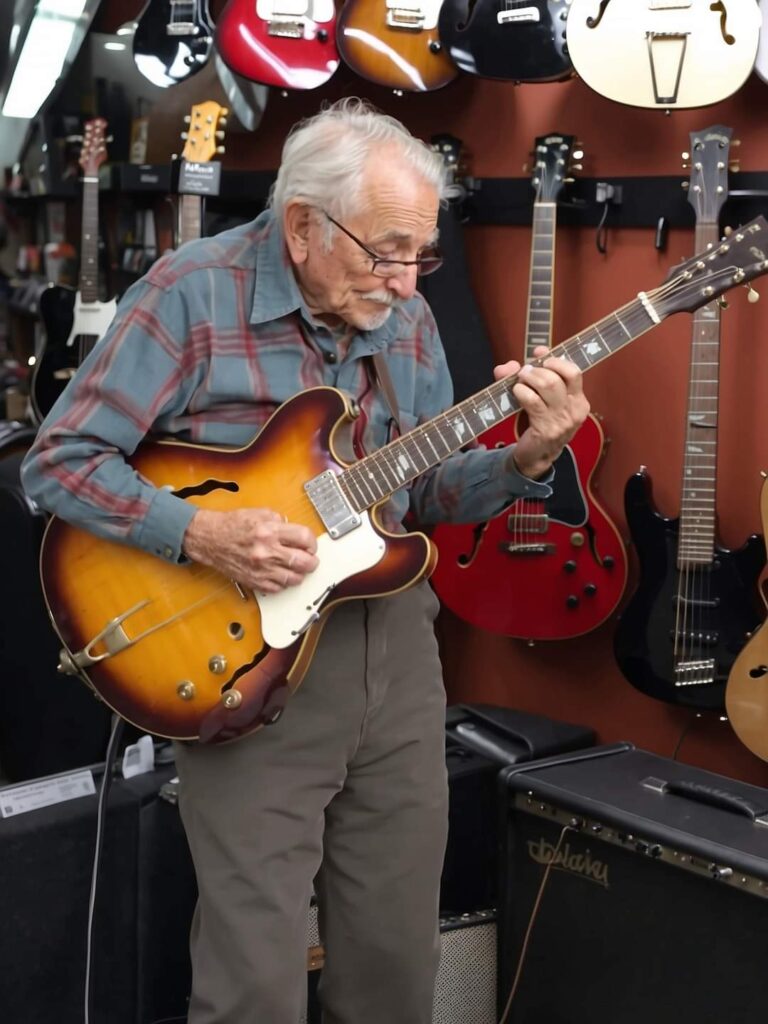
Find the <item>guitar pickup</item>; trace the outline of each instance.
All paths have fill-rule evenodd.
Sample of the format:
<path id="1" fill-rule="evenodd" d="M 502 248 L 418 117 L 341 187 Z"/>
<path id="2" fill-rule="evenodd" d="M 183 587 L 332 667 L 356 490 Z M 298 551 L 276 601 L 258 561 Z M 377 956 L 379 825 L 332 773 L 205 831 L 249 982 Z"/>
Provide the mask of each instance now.
<path id="1" fill-rule="evenodd" d="M 536 514 L 530 515 L 524 514 L 512 513 L 507 516 L 507 528 L 512 534 L 527 533 L 544 534 L 547 532 L 549 524 L 549 517 L 545 514 Z"/>
<path id="2" fill-rule="evenodd" d="M 386 17 L 386 23 L 388 27 L 421 31 L 425 26 L 425 19 L 423 14 L 419 8 L 409 9 L 402 7 L 397 7 L 388 9 Z"/>
<path id="3" fill-rule="evenodd" d="M 538 23 L 541 18 L 539 7 L 527 7 L 510 10 L 499 11 L 497 14 L 497 21 L 500 25 L 512 23 Z"/>
<path id="4" fill-rule="evenodd" d="M 175 22 L 166 26 L 166 34 L 171 37 L 178 36 L 194 36 L 200 34 L 200 27 L 190 22 Z"/>
<path id="5" fill-rule="evenodd" d="M 333 472 L 328 469 L 303 485 L 304 489 L 331 538 L 338 539 L 361 525 L 361 517 L 352 507 L 343 492 L 336 476 Z"/>
<path id="6" fill-rule="evenodd" d="M 702 633 L 690 631 L 685 632 L 671 630 L 669 636 L 673 642 L 704 647 L 715 647 L 719 642 L 720 638 L 718 632 L 704 632 Z"/>

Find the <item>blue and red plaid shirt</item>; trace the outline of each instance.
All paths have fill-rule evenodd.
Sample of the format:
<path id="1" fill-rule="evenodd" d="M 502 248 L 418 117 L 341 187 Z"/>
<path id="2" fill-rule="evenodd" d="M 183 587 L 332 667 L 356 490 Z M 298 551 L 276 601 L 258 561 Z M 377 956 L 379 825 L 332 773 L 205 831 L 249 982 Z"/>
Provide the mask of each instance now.
<path id="1" fill-rule="evenodd" d="M 423 297 L 418 294 L 394 310 L 382 328 L 356 332 L 341 360 L 330 330 L 310 314 L 293 274 L 279 225 L 269 210 L 249 224 L 187 244 L 161 258 L 122 298 L 113 322 L 49 414 L 22 466 L 22 481 L 29 496 L 42 507 L 101 536 L 132 544 L 173 562 L 183 559 L 182 538 L 196 509 L 192 503 L 151 485 L 124 461 L 146 437 L 169 436 L 202 444 L 239 447 L 249 443 L 280 404 L 305 388 L 328 384 L 356 396 L 365 415 L 362 443 L 368 453 L 387 442 L 391 413 L 381 389 L 371 386 L 364 356 L 384 352 L 398 398 L 400 427 L 404 432 L 436 415 L 452 404 L 452 384 L 435 322 Z M 457 453 L 391 498 L 384 517 L 390 530 L 401 523 L 410 505 L 417 522 L 426 525 L 440 521 L 471 522 L 496 515 L 519 496 L 546 498 L 552 490 L 507 468 L 508 451 L 477 448 Z"/>

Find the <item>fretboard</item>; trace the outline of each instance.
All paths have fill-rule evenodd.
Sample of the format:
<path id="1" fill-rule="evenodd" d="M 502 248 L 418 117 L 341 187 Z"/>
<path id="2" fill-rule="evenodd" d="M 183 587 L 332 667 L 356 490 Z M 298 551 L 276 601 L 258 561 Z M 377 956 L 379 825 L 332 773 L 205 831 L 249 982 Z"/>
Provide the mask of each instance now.
<path id="1" fill-rule="evenodd" d="M 677 560 L 678 567 L 711 563 L 714 557 L 718 405 L 719 387 L 720 307 L 716 300 L 698 309 L 693 315 L 692 339 L 683 472 L 680 523 Z M 695 228 L 696 252 L 703 252 L 709 244 L 718 244 L 718 227 L 716 223 L 699 222 Z"/>
<path id="2" fill-rule="evenodd" d="M 517 412 L 520 407 L 511 391 L 517 377 L 508 377 L 493 384 L 350 466 L 339 475 L 338 479 L 350 503 L 359 511 L 377 504 L 477 438 L 483 432 Z M 646 294 L 641 292 L 639 297 L 553 349 L 551 354 L 568 359 L 586 371 L 652 328 L 668 314 L 653 305 L 654 296 L 663 297 L 666 285 Z"/>
<path id="3" fill-rule="evenodd" d="M 554 270 L 555 236 L 557 213 L 556 202 L 536 202 L 534 205 L 527 320 L 526 325 L 526 337 L 525 360 L 530 361 L 533 357 L 533 350 L 537 346 L 551 347 L 552 333 L 552 305 Z"/>
<path id="4" fill-rule="evenodd" d="M 99 302 L 98 263 L 99 216 L 99 186 L 97 178 L 85 178 L 83 182 L 81 248 L 81 260 L 79 278 L 79 288 L 83 303 Z"/>
<path id="5" fill-rule="evenodd" d="M 180 199 L 178 221 L 178 245 L 200 238 L 202 233 L 202 199 L 199 195 L 187 194 L 181 194 Z"/>

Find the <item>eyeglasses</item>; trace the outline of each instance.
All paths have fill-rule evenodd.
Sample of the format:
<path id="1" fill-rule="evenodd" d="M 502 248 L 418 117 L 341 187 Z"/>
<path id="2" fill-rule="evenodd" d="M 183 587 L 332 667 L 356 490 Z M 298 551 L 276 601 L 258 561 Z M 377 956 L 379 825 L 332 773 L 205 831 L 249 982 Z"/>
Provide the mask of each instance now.
<path id="1" fill-rule="evenodd" d="M 361 248 L 372 261 L 371 272 L 375 276 L 386 278 L 397 276 L 410 266 L 416 266 L 418 276 L 426 276 L 438 270 L 443 265 L 443 258 L 437 246 L 433 245 L 428 246 L 421 250 L 422 254 L 413 260 L 394 260 L 382 257 L 367 246 L 351 232 L 322 209 L 322 212 L 327 219 Z"/>

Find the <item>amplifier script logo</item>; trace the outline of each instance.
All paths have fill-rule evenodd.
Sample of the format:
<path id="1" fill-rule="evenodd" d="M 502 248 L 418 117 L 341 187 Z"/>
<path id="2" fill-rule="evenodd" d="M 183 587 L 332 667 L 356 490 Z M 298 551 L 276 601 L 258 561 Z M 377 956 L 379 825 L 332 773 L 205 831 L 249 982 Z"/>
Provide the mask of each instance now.
<path id="1" fill-rule="evenodd" d="M 551 863 L 554 868 L 558 868 L 582 877 L 608 888 L 608 865 L 592 856 L 588 849 L 582 852 L 572 851 L 569 842 L 557 850 L 555 845 L 551 844 L 542 837 L 537 841 L 528 840 L 527 845 L 530 858 L 537 863 L 545 866 Z"/>

